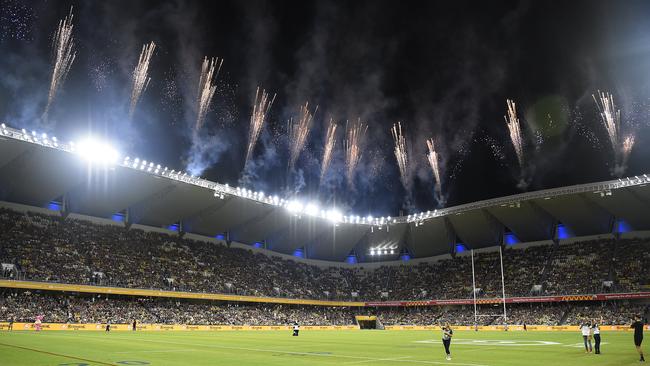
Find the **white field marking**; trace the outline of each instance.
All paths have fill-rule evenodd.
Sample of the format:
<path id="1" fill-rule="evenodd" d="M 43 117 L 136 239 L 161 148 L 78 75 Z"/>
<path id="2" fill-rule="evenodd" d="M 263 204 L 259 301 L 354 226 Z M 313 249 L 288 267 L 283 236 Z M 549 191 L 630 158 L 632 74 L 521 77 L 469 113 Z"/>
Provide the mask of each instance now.
<path id="1" fill-rule="evenodd" d="M 584 343 L 580 342 L 581 343 L 569 344 L 563 346 L 565 347 L 582 348 L 584 348 Z M 602 342 L 599 344 L 603 345 L 610 344 L 607 342 Z M 592 342 L 592 346 L 594 343 L 595 342 Z"/>
<path id="2" fill-rule="evenodd" d="M 385 361 L 394 361 L 409 358 L 411 358 L 411 356 L 402 356 L 404 357 L 388 358 L 378 359 L 366 360 L 358 361 L 346 362 L 343 364 L 357 364 L 370 362 Z"/>
<path id="3" fill-rule="evenodd" d="M 112 352 L 110 353 L 117 354 L 122 354 L 143 353 L 157 353 L 178 352 L 190 352 L 199 351 L 196 349 L 172 349 L 168 350 L 148 350 L 132 351 L 128 351 Z"/>
<path id="4" fill-rule="evenodd" d="M 558 345 L 562 345 L 562 343 L 549 341 L 533 340 L 504 340 L 482 339 L 457 339 L 452 339 L 452 345 L 462 345 L 485 346 L 502 346 L 506 347 L 519 346 L 541 346 Z M 419 343 L 423 343 L 434 344 L 441 343 L 441 340 L 423 340 L 419 341 L 413 341 Z"/>
<path id="5" fill-rule="evenodd" d="M 361 356 L 330 354 L 326 354 L 313 352 L 299 352 L 268 349 L 262 349 L 241 347 L 223 346 L 208 344 L 203 344 L 180 342 L 175 342 L 160 340 L 138 339 L 139 342 L 145 342 L 171 344 L 193 346 L 198 346 L 202 347 L 229 350 L 236 350 L 258 352 L 278 353 L 287 354 L 306 356 L 342 358 L 373 361 L 381 360 L 381 358 L 377 358 Z M 484 364 L 449 362 L 443 362 L 405 359 L 398 359 L 394 362 L 419 363 L 437 365 L 475 366 L 490 366 L 485 364 Z M 118 340 L 128 340 L 133 341 L 133 338 L 111 336 L 107 337 L 85 336 L 87 338 L 102 339 L 103 341 Z M 57 336 L 70 337 L 74 337 L 72 334 L 57 334 Z M 204 352 L 209 350 L 201 349 Z"/>

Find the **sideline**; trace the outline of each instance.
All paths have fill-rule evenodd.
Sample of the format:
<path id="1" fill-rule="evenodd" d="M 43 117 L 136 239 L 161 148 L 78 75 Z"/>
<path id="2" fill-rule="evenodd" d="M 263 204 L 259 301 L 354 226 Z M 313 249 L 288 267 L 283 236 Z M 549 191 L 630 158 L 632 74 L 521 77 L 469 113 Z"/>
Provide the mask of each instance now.
<path id="1" fill-rule="evenodd" d="M 223 346 L 211 344 L 202 344 L 172 341 L 144 339 L 138 339 L 139 342 L 144 342 L 179 345 L 185 346 L 202 347 L 218 349 L 257 352 L 278 353 L 292 355 L 308 356 L 321 357 L 340 358 L 356 360 L 380 361 L 383 359 L 363 356 L 328 354 L 322 354 L 310 352 L 284 351 L 286 350 L 267 349 L 243 347 Z M 392 362 L 413 363 L 436 365 L 474 366 L 490 366 L 485 364 L 466 363 L 429 361 L 421 360 L 399 359 L 393 359 Z M 116 337 L 112 336 L 108 337 L 86 336 L 86 338 L 99 339 L 103 341 L 118 340 L 124 340 L 133 341 L 133 338 L 123 337 Z M 75 337 L 74 335 L 68 334 L 62 334 L 53 332 L 52 336 Z"/>
<path id="2" fill-rule="evenodd" d="M 94 360 L 86 359 L 78 357 L 55 353 L 36 349 L 21 346 L 13 345 L 2 343 L 0 343 L 0 346 L 11 347 L 34 352 L 66 358 L 88 362 L 99 364 L 101 365 L 114 366 L 114 364 Z"/>

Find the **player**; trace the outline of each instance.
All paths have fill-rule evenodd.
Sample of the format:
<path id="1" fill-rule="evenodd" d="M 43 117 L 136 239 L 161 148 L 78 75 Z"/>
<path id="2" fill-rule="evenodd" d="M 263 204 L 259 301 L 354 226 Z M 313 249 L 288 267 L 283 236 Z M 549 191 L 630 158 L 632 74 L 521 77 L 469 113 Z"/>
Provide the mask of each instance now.
<path id="1" fill-rule="evenodd" d="M 527 327 L 526 323 L 523 323 L 523 329 L 526 333 L 527 331 Z"/>
<path id="2" fill-rule="evenodd" d="M 450 347 L 451 339 L 453 336 L 453 331 L 450 326 L 447 322 L 443 328 L 442 327 L 443 333 L 442 341 L 445 349 L 446 355 L 446 360 L 451 360 Z"/>
<path id="3" fill-rule="evenodd" d="M 14 318 L 12 316 L 10 319 L 9 317 L 8 324 L 8 330 L 10 331 L 14 330 L 13 329 Z"/>
<path id="4" fill-rule="evenodd" d="M 645 362 L 643 352 L 641 347 L 643 339 L 643 333 L 644 323 L 641 318 L 642 317 L 637 316 L 635 321 L 632 323 L 630 328 L 634 328 L 634 343 L 638 352 L 640 356 L 639 362 Z"/>
<path id="5" fill-rule="evenodd" d="M 600 349 L 601 340 L 600 333 L 600 329 L 597 321 L 593 320 L 591 326 L 592 331 L 595 344 L 594 345 L 594 353 L 597 354 L 601 354 Z"/>
<path id="6" fill-rule="evenodd" d="M 105 332 L 110 332 L 111 324 L 110 320 L 107 320 L 106 325 Z"/>
<path id="7" fill-rule="evenodd" d="M 135 319 L 134 319 L 132 323 L 132 331 L 136 331 L 137 329 L 137 323 Z"/>
<path id="8" fill-rule="evenodd" d="M 592 351 L 592 342 L 591 325 L 587 323 L 583 323 L 580 328 L 583 338 L 585 349 L 585 353 L 591 353 Z"/>
<path id="9" fill-rule="evenodd" d="M 42 320 L 44 317 L 43 315 L 39 315 L 35 317 L 37 318 L 36 319 L 34 323 L 34 327 L 36 331 L 41 331 L 42 327 Z"/>
<path id="10" fill-rule="evenodd" d="M 293 327 L 293 336 L 299 336 L 299 333 L 300 327 L 298 323 L 299 322 L 294 322 Z"/>

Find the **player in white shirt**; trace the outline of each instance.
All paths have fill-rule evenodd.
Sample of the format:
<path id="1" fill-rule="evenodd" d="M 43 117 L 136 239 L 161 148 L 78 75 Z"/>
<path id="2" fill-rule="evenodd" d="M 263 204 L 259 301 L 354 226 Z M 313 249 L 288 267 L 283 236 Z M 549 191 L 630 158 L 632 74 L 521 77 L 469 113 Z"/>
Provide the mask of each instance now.
<path id="1" fill-rule="evenodd" d="M 298 323 L 299 322 L 294 322 L 293 327 L 293 336 L 299 336 L 299 333 L 300 327 Z"/>
<path id="2" fill-rule="evenodd" d="M 591 324 L 585 322 L 585 323 L 580 326 L 580 329 L 583 337 L 585 349 L 585 353 L 591 353 L 592 351 L 592 345 L 591 341 L 592 337 L 592 333 Z"/>

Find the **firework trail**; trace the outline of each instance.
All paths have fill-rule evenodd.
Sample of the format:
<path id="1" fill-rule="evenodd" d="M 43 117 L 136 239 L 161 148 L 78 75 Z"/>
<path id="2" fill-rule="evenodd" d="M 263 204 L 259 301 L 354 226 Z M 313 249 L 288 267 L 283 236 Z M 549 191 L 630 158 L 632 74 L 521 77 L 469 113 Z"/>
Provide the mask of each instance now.
<path id="1" fill-rule="evenodd" d="M 401 122 L 396 123 L 398 124 L 394 124 L 391 130 L 393 138 L 395 143 L 394 152 L 398 165 L 403 185 L 406 187 L 408 186 L 408 156 L 407 149 L 406 140 L 402 132 Z"/>
<path id="2" fill-rule="evenodd" d="M 269 95 L 263 88 L 260 93 L 260 88 L 258 87 L 256 91 L 255 101 L 253 107 L 253 109 L 250 120 L 249 139 L 245 163 L 245 168 L 251 156 L 262 129 L 266 117 L 275 99 L 275 94 L 269 99 Z"/>
<path id="3" fill-rule="evenodd" d="M 441 189 L 441 178 L 440 171 L 438 154 L 435 148 L 434 140 L 435 139 L 431 138 L 426 141 L 427 142 L 428 150 L 427 158 L 433 173 L 435 180 L 437 184 L 437 190 Z"/>
<path id="4" fill-rule="evenodd" d="M 509 130 L 511 140 L 515 150 L 520 167 L 523 169 L 524 159 L 523 145 L 523 141 L 521 133 L 519 120 L 517 116 L 515 101 L 508 99 L 507 102 L 507 116 L 504 116 L 507 125 Z"/>
<path id="5" fill-rule="evenodd" d="M 318 108 L 317 105 L 313 113 L 309 112 L 308 103 L 307 101 L 305 105 L 300 107 L 299 119 L 297 121 L 289 120 L 289 135 L 292 143 L 290 152 L 289 169 L 293 170 L 296 162 L 305 145 L 311 127 L 311 123 L 313 119 L 313 115 L 317 112 Z"/>
<path id="6" fill-rule="evenodd" d="M 151 42 L 148 44 L 143 45 L 139 60 L 132 74 L 132 89 L 129 113 L 129 118 L 132 118 L 137 104 L 142 94 L 146 89 L 151 79 L 148 76 L 148 71 L 151 58 L 155 49 L 155 42 Z"/>
<path id="7" fill-rule="evenodd" d="M 72 22 L 73 18 L 72 7 L 68 16 L 59 22 L 58 28 L 54 35 L 52 46 L 53 50 L 53 68 L 47 104 L 43 116 L 46 120 L 50 108 L 55 98 L 58 91 L 62 86 L 76 57 L 76 52 L 74 49 L 73 26 Z"/>
<path id="8" fill-rule="evenodd" d="M 327 129 L 326 137 L 323 154 L 322 161 L 320 178 L 321 182 L 326 172 L 329 167 L 331 160 L 334 146 L 336 145 L 336 130 L 337 126 L 331 118 L 329 125 Z"/>
<path id="9" fill-rule="evenodd" d="M 612 146 L 616 153 L 618 151 L 619 143 L 620 115 L 620 110 L 617 110 L 611 93 L 607 93 L 598 91 L 598 97 L 592 95 L 597 106 L 602 120 L 606 129 Z"/>
<path id="10" fill-rule="evenodd" d="M 209 58 L 205 57 L 203 61 L 199 82 L 197 106 L 198 113 L 197 114 L 197 119 L 195 127 L 195 133 L 197 133 L 203 125 L 205 117 L 209 109 L 212 98 L 216 90 L 216 85 L 213 84 L 214 80 L 218 74 L 224 59 L 214 58 Z"/>
<path id="11" fill-rule="evenodd" d="M 356 123 L 348 124 L 346 122 L 346 138 L 344 142 L 345 151 L 346 175 L 349 186 L 353 188 L 354 174 L 362 156 L 361 143 L 367 131 L 368 127 L 365 123 L 364 125 L 359 118 Z"/>
<path id="12" fill-rule="evenodd" d="M 592 95 L 599 111 L 600 115 L 609 137 L 610 142 L 614 151 L 615 166 L 612 173 L 620 178 L 625 172 L 628 159 L 635 142 L 635 135 L 629 135 L 621 140 L 620 127 L 621 123 L 620 112 L 615 105 L 612 94 L 598 91 L 597 95 Z"/>

